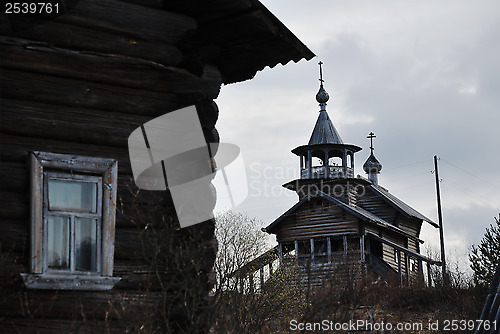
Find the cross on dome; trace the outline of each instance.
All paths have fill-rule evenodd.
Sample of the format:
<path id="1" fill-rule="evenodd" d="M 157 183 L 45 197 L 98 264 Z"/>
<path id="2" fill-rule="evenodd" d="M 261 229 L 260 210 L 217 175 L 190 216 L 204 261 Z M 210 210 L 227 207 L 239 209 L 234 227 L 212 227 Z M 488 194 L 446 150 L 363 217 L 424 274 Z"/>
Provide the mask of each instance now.
<path id="1" fill-rule="evenodd" d="M 370 139 L 370 145 L 371 153 L 373 154 L 374 147 L 373 146 L 373 138 L 376 138 L 375 134 L 372 132 L 370 132 L 368 136 L 366 137 Z"/>

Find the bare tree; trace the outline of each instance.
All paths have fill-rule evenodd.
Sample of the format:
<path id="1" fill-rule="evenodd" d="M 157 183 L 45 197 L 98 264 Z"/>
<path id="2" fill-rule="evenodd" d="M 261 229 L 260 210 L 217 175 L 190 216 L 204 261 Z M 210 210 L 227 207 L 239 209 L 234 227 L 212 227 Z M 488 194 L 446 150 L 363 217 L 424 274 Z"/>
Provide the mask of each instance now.
<path id="1" fill-rule="evenodd" d="M 231 211 L 227 211 L 216 216 L 216 228 L 215 233 L 218 244 L 218 252 L 214 267 L 216 275 L 215 291 L 217 293 L 224 290 L 234 290 L 236 282 L 227 276 L 232 273 L 260 255 L 267 249 L 267 235 L 261 231 L 262 222 L 254 218 L 249 217 L 245 215 Z"/>

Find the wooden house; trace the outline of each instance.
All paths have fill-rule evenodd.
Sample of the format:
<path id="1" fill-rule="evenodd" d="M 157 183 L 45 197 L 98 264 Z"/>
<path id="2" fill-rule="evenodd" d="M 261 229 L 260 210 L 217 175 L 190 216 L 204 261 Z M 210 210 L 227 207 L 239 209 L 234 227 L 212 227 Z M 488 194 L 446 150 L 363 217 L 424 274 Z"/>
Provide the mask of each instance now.
<path id="1" fill-rule="evenodd" d="M 402 283 L 415 279 L 423 279 L 423 265 L 440 264 L 420 254 L 420 245 L 424 242 L 420 238 L 421 227 L 424 222 L 439 227 L 434 222 L 409 206 L 378 184 L 378 175 L 383 167 L 373 154 L 373 142 L 374 134 L 370 132 L 371 146 L 371 154 L 362 167 L 369 177 L 354 176 L 355 154 L 362 149 L 358 146 L 344 143 L 332 122 L 326 110 L 326 103 L 330 98 L 323 86 L 322 76 L 321 83 L 316 99 L 320 107 L 318 118 L 308 144 L 295 148 L 292 152 L 300 158 L 300 178 L 283 185 L 286 188 L 297 192 L 300 201 L 262 230 L 268 233 L 276 235 L 277 246 L 231 275 L 241 278 L 249 277 L 253 280 L 254 271 L 260 270 L 261 284 L 265 284 L 262 272 L 269 265 L 269 272 L 273 272 L 273 262 L 280 261 L 281 265 L 292 264 L 298 265 L 300 280 L 319 285 L 324 280 L 329 278 L 349 275 L 354 267 L 361 273 L 371 273 L 388 280 L 398 280 Z"/>
<path id="2" fill-rule="evenodd" d="M 222 85 L 250 79 L 264 67 L 312 58 L 314 54 L 285 26 L 257 0 L 172 1 L 154 0 L 75 0 L 54 2 L 49 14 L 47 6 L 15 14 L 2 11 L 0 29 L 1 92 L 0 121 L 0 278 L 0 333 L 17 333 L 174 332 L 207 332 L 211 299 L 207 297 L 213 281 L 211 272 L 216 251 L 213 220 L 181 230 L 168 192 L 137 192 L 132 176 L 127 141 L 132 131 L 151 119 L 186 106 L 196 105 L 206 142 L 218 143 L 216 124 L 219 111 L 215 102 Z"/>

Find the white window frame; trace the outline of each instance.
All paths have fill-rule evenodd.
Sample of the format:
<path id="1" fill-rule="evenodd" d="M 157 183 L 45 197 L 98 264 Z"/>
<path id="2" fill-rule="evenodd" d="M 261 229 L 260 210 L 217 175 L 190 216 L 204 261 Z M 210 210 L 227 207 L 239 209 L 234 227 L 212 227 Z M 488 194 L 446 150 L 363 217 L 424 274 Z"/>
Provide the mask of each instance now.
<path id="1" fill-rule="evenodd" d="M 29 155 L 31 179 L 31 210 L 30 214 L 31 232 L 31 250 L 30 273 L 21 273 L 26 287 L 34 289 L 90 290 L 110 290 L 121 278 L 113 276 L 113 265 L 117 184 L 117 175 L 118 161 L 111 159 L 42 152 L 33 152 Z M 98 198 L 103 202 L 99 213 L 101 217 L 99 236 L 100 255 L 98 255 L 98 268 L 96 272 L 73 271 L 63 270 L 48 270 L 47 261 L 47 239 L 45 216 L 46 206 L 43 201 L 47 196 L 47 183 L 46 178 L 49 172 L 55 175 L 65 175 L 77 174 L 80 179 L 86 175 L 95 180 L 97 176 L 102 182 Z"/>
<path id="2" fill-rule="evenodd" d="M 48 252 L 43 252 L 43 271 L 46 272 L 78 274 L 86 274 L 90 275 L 100 274 L 102 270 L 102 262 L 101 258 L 102 250 L 102 207 L 103 201 L 102 197 L 103 193 L 102 176 L 76 174 L 72 171 L 71 173 L 65 172 L 51 172 L 44 172 L 43 179 L 44 184 L 43 219 L 42 231 L 48 231 L 48 217 L 62 217 L 69 220 L 69 230 L 70 268 L 66 269 L 57 269 L 49 268 L 48 263 Z M 49 180 L 58 180 L 97 183 L 96 209 L 96 213 L 91 213 L 80 210 L 56 208 L 50 210 L 49 195 L 49 189 L 48 184 Z M 76 248 L 75 241 L 75 224 L 76 218 L 91 218 L 97 220 L 96 253 L 96 271 L 78 271 L 75 267 L 75 254 Z M 48 232 L 43 234 L 43 249 L 48 249 Z"/>

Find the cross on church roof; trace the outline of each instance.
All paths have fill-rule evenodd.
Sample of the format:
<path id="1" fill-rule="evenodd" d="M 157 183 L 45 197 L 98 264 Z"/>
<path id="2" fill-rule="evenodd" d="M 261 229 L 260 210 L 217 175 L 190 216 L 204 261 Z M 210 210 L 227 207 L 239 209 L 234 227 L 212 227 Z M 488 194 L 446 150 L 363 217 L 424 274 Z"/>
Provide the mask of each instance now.
<path id="1" fill-rule="evenodd" d="M 374 147 L 373 146 L 373 138 L 376 138 L 375 134 L 372 132 L 370 132 L 368 136 L 366 137 L 370 139 L 370 145 L 371 153 L 373 154 Z"/>
<path id="2" fill-rule="evenodd" d="M 323 62 L 321 61 L 317 64 L 319 64 L 320 70 L 320 78 L 319 80 L 322 87 L 324 80 L 322 78 L 322 66 Z"/>

